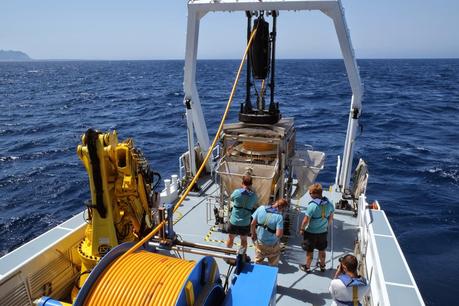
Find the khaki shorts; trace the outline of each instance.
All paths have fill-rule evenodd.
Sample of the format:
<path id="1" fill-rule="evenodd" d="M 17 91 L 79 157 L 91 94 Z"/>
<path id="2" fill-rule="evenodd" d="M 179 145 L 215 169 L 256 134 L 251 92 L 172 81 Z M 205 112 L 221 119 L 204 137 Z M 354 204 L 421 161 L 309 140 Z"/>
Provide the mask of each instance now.
<path id="1" fill-rule="evenodd" d="M 277 266 L 280 258 L 280 254 L 281 250 L 280 245 L 279 243 L 275 243 L 277 244 L 271 246 L 269 245 L 264 245 L 258 241 L 255 244 L 255 262 L 257 263 L 261 263 L 266 257 L 268 260 L 269 265 L 273 266 Z"/>

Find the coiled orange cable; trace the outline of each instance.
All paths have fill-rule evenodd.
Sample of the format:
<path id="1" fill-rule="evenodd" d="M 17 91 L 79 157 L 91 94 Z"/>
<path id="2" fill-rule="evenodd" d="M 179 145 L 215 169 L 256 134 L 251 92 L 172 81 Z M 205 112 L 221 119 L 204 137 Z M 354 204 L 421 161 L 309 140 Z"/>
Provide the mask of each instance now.
<path id="1" fill-rule="evenodd" d="M 90 293 L 85 302 L 86 305 L 175 305 L 180 294 L 183 286 L 195 265 L 195 261 L 188 261 L 145 251 L 141 251 L 128 255 L 121 261 L 117 261 L 116 269 L 109 267 L 99 279 Z"/>

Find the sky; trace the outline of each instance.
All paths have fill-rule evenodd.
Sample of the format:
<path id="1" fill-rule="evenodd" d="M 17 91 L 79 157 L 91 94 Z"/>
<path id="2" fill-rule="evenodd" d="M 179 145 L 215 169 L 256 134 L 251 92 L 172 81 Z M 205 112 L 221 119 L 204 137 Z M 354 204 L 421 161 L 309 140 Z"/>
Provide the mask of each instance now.
<path id="1" fill-rule="evenodd" d="M 52 0 L 1 0 L 0 5 L 0 49 L 23 51 L 34 59 L 98 59 L 117 60 L 130 59 L 134 60 L 149 59 L 183 59 L 185 51 L 187 0 L 82 0 L 74 1 Z M 459 58 L 459 0 L 342 0 L 355 51 L 358 58 Z M 319 12 L 281 12 L 278 21 L 278 41 L 276 52 L 278 58 L 341 58 L 338 42 L 331 19 Z M 244 51 L 246 35 L 246 20 L 243 12 L 227 13 L 210 13 L 203 18 L 201 24 L 198 59 L 239 59 Z"/>

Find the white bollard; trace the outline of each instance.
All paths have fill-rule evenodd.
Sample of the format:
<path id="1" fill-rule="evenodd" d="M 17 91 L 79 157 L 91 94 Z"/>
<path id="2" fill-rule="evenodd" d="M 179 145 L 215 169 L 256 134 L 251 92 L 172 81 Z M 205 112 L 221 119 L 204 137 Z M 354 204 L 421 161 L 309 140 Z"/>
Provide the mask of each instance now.
<path id="1" fill-rule="evenodd" d="M 176 189 L 178 185 L 178 175 L 175 174 L 171 176 L 172 182 L 172 184 Z"/>
<path id="2" fill-rule="evenodd" d="M 166 193 L 166 196 L 169 196 L 171 191 L 170 188 L 171 190 L 171 180 L 169 179 L 165 179 L 164 181 Z"/>

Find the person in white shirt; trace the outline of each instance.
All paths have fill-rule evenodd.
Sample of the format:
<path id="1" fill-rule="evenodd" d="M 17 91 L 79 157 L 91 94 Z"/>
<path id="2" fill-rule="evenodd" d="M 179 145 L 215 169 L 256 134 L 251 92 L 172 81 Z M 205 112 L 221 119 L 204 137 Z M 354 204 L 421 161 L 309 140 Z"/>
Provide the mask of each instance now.
<path id="1" fill-rule="evenodd" d="M 361 302 L 367 294 L 369 290 L 369 286 L 367 283 L 366 279 L 358 275 L 357 271 L 358 263 L 357 258 L 353 255 L 349 254 L 340 258 L 340 264 L 337 269 L 334 279 L 331 281 L 329 289 L 331 295 L 333 299 L 332 306 L 362 306 Z"/>

